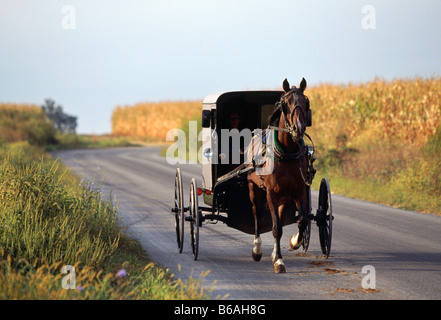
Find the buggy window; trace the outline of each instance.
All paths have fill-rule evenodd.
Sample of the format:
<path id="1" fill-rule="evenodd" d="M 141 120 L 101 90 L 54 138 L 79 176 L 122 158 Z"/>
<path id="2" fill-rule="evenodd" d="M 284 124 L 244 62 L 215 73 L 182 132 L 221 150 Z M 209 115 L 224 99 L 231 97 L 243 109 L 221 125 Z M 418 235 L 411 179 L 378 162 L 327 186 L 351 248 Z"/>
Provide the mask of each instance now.
<path id="1" fill-rule="evenodd" d="M 268 126 L 268 119 L 273 112 L 275 108 L 275 104 L 263 104 L 261 108 L 261 119 L 260 128 L 264 129 L 265 128 Z"/>
<path id="2" fill-rule="evenodd" d="M 213 170 L 215 171 L 213 181 L 218 177 L 223 175 L 229 172 L 239 165 L 236 161 L 231 161 L 230 156 L 232 153 L 232 149 L 230 146 L 226 147 L 226 142 L 222 143 L 221 129 L 231 130 L 233 118 L 240 117 L 240 124 L 238 130 L 248 129 L 252 131 L 258 128 L 265 129 L 268 125 L 268 119 L 275 107 L 275 103 L 280 99 L 281 92 L 260 91 L 260 92 L 239 92 L 229 92 L 220 96 L 216 102 L 216 108 L 217 112 L 216 121 L 217 140 L 219 165 Z M 241 137 L 240 149 L 244 151 L 248 144 Z M 240 160 L 241 164 L 244 160 L 244 155 L 242 154 Z M 222 163 L 221 159 L 227 160 Z"/>

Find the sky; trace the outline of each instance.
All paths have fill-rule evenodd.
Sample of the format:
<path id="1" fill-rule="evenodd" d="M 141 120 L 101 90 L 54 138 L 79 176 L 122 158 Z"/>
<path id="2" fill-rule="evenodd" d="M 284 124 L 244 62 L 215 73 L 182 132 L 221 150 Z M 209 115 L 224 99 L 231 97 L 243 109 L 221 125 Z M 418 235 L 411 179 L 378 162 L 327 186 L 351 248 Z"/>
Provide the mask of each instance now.
<path id="1" fill-rule="evenodd" d="M 0 0 L 0 102 L 43 104 L 49 97 L 62 106 L 65 112 L 78 117 L 77 134 L 103 134 L 111 132 L 111 114 L 116 106 L 132 105 L 139 102 L 152 102 L 170 100 L 201 100 L 210 93 L 233 90 L 278 89 L 286 77 L 295 86 L 304 77 L 310 86 L 326 83 L 361 83 L 379 78 L 386 79 L 441 76 L 441 0 L 321 0 L 124 0 Z"/>

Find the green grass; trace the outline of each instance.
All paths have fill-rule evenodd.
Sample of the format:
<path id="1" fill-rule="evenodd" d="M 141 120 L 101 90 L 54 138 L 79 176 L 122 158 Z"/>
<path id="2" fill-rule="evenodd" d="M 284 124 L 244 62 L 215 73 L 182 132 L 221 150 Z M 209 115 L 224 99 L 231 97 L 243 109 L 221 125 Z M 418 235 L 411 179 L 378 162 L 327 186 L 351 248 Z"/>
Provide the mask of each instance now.
<path id="1" fill-rule="evenodd" d="M 67 169 L 63 169 L 59 162 L 43 158 L 38 161 L 29 161 L 24 154 L 16 154 L 5 151 L 0 166 L 0 199 L 1 221 L 0 245 L 7 254 L 14 258 L 19 257 L 31 262 L 37 258 L 42 262 L 52 264 L 60 260 L 68 264 L 73 264 L 78 260 L 85 261 L 94 266 L 101 265 L 109 255 L 113 253 L 118 244 L 121 231 L 118 225 L 118 219 L 116 210 L 110 202 L 102 199 L 100 193 L 93 189 L 79 185 L 75 178 L 69 175 Z"/>
<path id="2" fill-rule="evenodd" d="M 356 152 L 345 147 L 327 149 L 323 148 L 321 154 L 316 161 L 318 170 L 317 176 L 327 176 L 332 190 L 334 193 L 404 209 L 436 214 L 441 214 L 441 126 L 434 136 L 430 138 L 426 145 L 409 151 L 402 147 L 390 148 L 373 147 L 374 152 Z"/>
<path id="3" fill-rule="evenodd" d="M 151 262 L 137 242 L 126 235 L 126 231 L 122 226 L 117 207 L 104 196 L 99 186 L 74 175 L 58 161 L 45 154 L 40 147 L 32 146 L 25 142 L 8 144 L 0 143 L 0 299 L 204 299 L 209 298 L 210 290 L 203 285 L 205 274 L 184 281 L 171 275 L 167 270 Z M 77 269 L 76 290 L 63 290 L 61 268 L 65 265 L 73 265 Z M 128 274 L 122 277 L 118 270 L 124 270 Z"/>
<path id="4" fill-rule="evenodd" d="M 353 178 L 332 172 L 318 172 L 315 179 L 314 189 L 318 189 L 318 183 L 322 177 L 328 178 L 332 193 L 367 201 L 379 203 L 407 210 L 412 210 L 430 213 L 439 213 L 441 205 L 440 197 L 428 196 L 426 192 L 417 190 L 413 190 L 409 188 L 404 184 L 398 183 L 394 181 L 376 181 L 371 179 Z"/>
<path id="5" fill-rule="evenodd" d="M 46 151 L 60 149 L 117 147 L 138 145 L 131 142 L 131 137 L 64 135 L 56 132 L 39 107 L 31 105 L 0 104 L 0 299 L 91 299 L 206 299 L 210 297 L 211 287 L 204 285 L 205 272 L 197 278 L 191 277 L 185 281 L 169 273 L 167 269 L 157 265 L 150 260 L 138 242 L 130 238 L 122 224 L 116 205 L 104 195 L 97 181 L 88 181 L 74 175 L 58 161 L 53 159 Z M 67 265 L 75 266 L 76 275 L 76 288 L 71 290 L 62 288 L 63 277 L 62 268 Z M 141 143 L 151 142 L 150 138 L 144 138 Z"/>

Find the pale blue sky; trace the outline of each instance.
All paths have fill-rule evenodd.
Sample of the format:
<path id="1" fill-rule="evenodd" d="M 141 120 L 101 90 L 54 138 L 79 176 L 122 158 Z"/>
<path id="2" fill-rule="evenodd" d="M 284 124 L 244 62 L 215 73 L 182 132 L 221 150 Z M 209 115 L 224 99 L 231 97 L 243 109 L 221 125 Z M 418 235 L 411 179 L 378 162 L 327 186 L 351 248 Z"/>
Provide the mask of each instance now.
<path id="1" fill-rule="evenodd" d="M 63 106 L 65 111 L 79 117 L 78 133 L 108 133 L 111 129 L 111 113 L 116 106 L 146 101 L 201 99 L 212 92 L 243 89 L 279 88 L 285 76 L 295 85 L 304 76 L 309 84 L 361 82 L 380 77 L 386 79 L 421 76 L 441 76 L 441 0 L 386 0 L 380 1 L 360 0 L 207 0 L 203 1 L 171 0 L 120 1 L 102 0 L 0 0 L 0 101 L 7 102 L 43 104 L 45 98 L 52 98 Z M 375 29 L 364 29 L 362 7 L 371 5 L 375 10 Z M 62 26 L 68 14 L 61 12 L 65 5 L 71 5 L 75 10 L 75 30 L 65 30 Z"/>

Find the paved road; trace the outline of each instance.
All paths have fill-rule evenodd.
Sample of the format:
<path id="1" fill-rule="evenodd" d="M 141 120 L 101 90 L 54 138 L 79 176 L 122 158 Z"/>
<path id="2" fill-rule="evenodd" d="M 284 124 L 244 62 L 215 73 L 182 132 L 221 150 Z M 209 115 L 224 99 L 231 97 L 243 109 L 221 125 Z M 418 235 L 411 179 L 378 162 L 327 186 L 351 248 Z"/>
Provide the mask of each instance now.
<path id="1" fill-rule="evenodd" d="M 311 241 L 308 253 L 304 254 L 288 251 L 288 238 L 298 230 L 296 225 L 285 227 L 282 240 L 286 274 L 273 274 L 270 255 L 273 247 L 272 233 L 262 235 L 264 257 L 257 263 L 251 260 L 253 236 L 229 228 L 221 222 L 215 225 L 204 225 L 200 230 L 199 260 L 193 261 L 189 239 L 189 225 L 186 223 L 184 253 L 177 253 L 174 220 L 169 210 L 173 203 L 175 166 L 168 164 L 165 159 L 158 155 L 159 148 L 128 148 L 63 151 L 55 154 L 78 173 L 97 183 L 102 184 L 107 193 L 117 198 L 120 212 L 132 236 L 138 239 L 153 260 L 169 268 L 176 277 L 186 278 L 191 275 L 197 277 L 204 271 L 211 270 L 204 283 L 209 286 L 216 280 L 213 296 L 227 297 L 233 299 L 441 299 L 441 216 L 400 210 L 380 205 L 333 195 L 334 226 L 332 252 L 328 261 L 321 258 L 318 240 L 318 229 L 312 224 Z M 200 185 L 201 167 L 197 165 L 180 165 L 184 181 L 185 203 L 188 203 L 190 179 L 195 176 Z M 372 268 L 362 274 L 363 266 L 374 267 L 376 290 L 367 291 L 362 289 L 362 278 L 373 276 Z M 313 211 L 316 207 L 317 194 L 313 191 Z"/>

